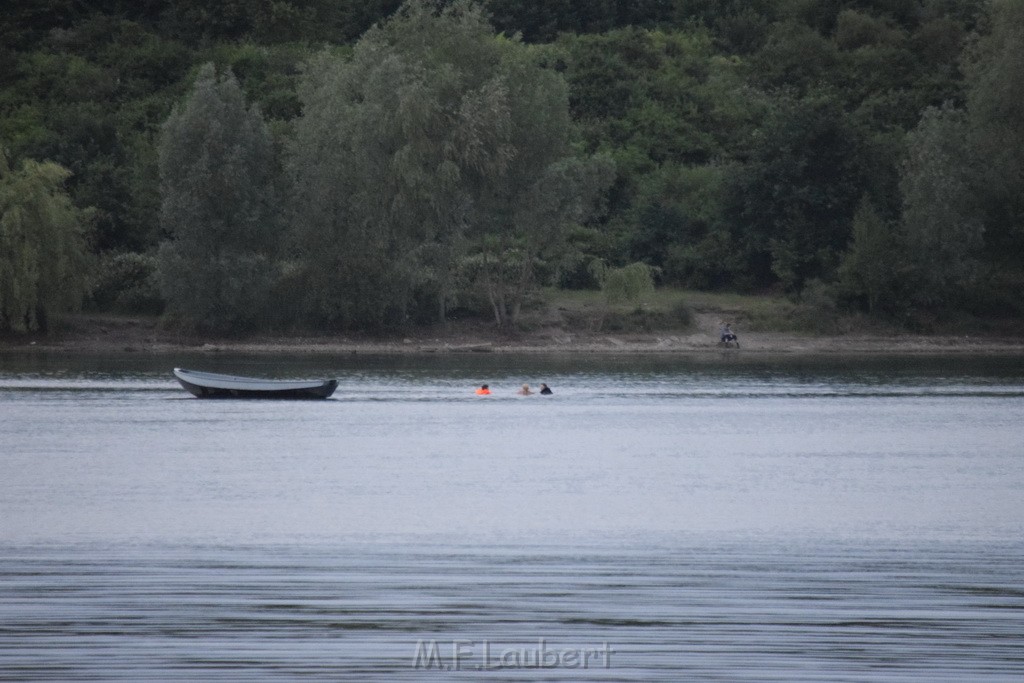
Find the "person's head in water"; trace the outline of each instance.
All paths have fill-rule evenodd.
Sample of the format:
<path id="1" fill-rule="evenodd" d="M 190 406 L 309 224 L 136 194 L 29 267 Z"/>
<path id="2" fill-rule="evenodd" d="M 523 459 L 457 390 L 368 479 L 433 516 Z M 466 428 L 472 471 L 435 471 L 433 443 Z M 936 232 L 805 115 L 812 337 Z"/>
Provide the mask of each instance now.
<path id="1" fill-rule="evenodd" d="M 546 383 L 541 383 L 540 386 L 540 392 L 538 393 L 545 394 L 551 394 L 553 393 Z"/>
<path id="2" fill-rule="evenodd" d="M 524 383 L 518 393 L 521 395 L 529 395 L 532 393 L 529 387 L 529 385 Z"/>

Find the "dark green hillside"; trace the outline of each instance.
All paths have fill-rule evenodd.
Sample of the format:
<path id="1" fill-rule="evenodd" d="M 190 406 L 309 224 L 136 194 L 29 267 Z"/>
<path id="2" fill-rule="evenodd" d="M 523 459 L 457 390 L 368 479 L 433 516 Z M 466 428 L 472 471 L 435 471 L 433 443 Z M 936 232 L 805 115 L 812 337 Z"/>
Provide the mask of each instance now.
<path id="1" fill-rule="evenodd" d="M 83 299 L 94 310 L 167 312 L 177 324 L 217 329 L 398 329 L 459 315 L 512 327 L 542 287 L 597 288 L 596 273 L 641 262 L 657 285 L 735 292 L 772 292 L 822 307 L 822 315 L 858 311 L 893 324 L 918 326 L 967 317 L 1019 317 L 1024 311 L 1024 99 L 1024 3 L 1020 0 L 648 0 L 638 1 L 424 0 L 240 0 L 212 3 L 195 0 L 8 0 L 0 19 L 0 263 L 0 327 L 31 330 Z M 79 255 L 42 268 L 34 235 L 72 230 Z M 58 218 L 31 208 L 51 204 L 19 194 L 33 163 L 45 163 Z M 53 290 L 44 277 L 79 282 L 84 267 L 89 285 L 69 297 L 25 297 L 24 292 Z M 189 118 L 205 88 L 237 88 L 237 94 L 203 101 L 204 115 Z M 244 120 L 251 133 L 233 138 L 224 131 Z"/>

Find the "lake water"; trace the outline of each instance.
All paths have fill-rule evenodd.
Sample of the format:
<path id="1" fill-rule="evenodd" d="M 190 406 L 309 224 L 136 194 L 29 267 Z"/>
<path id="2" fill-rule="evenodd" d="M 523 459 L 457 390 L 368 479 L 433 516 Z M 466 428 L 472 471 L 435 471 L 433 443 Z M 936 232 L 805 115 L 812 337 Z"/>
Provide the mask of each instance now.
<path id="1" fill-rule="evenodd" d="M 0 355 L 0 680 L 377 680 L 1020 681 L 1024 667 L 1024 358 L 772 358 L 729 352 L 702 356 L 509 356 L 494 354 L 272 358 L 264 356 L 117 356 Z M 183 392 L 169 373 L 172 366 L 279 377 L 338 376 L 342 381 L 333 399 L 317 402 L 198 400 Z M 518 385 L 550 383 L 556 395 L 517 397 Z M 483 381 L 492 385 L 491 398 L 472 395 Z"/>

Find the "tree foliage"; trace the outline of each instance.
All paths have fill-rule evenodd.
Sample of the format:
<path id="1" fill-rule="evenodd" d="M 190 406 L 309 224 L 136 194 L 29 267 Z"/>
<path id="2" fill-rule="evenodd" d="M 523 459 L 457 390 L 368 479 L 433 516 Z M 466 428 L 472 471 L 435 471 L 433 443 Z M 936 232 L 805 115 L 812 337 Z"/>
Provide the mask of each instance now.
<path id="1" fill-rule="evenodd" d="M 898 314 L 904 312 L 910 301 L 908 292 L 911 282 L 906 261 L 906 247 L 897 225 L 884 219 L 870 200 L 866 196 L 861 202 L 853 219 L 852 240 L 839 269 L 840 288 L 845 296 L 863 300 L 864 306 L 869 313 L 879 313 Z"/>
<path id="2" fill-rule="evenodd" d="M 247 101 L 260 105 L 275 150 L 287 149 L 294 207 L 272 191 L 275 212 L 288 208 L 288 251 L 274 254 L 280 270 L 277 295 L 301 308 L 297 320 L 340 327 L 379 326 L 440 319 L 454 307 L 473 305 L 508 325 L 536 283 L 595 284 L 583 265 L 596 255 L 617 266 L 640 260 L 658 269 L 659 282 L 738 290 L 784 289 L 797 297 L 808 282 L 839 283 L 851 302 L 883 311 L 888 295 L 851 294 L 869 220 L 857 210 L 867 196 L 881 225 L 893 226 L 904 266 L 929 250 L 925 236 L 947 234 L 953 220 L 926 215 L 929 192 L 954 205 L 968 237 L 959 274 L 918 288 L 917 307 L 966 306 L 967 288 L 994 301 L 1015 299 L 1024 278 L 1024 127 L 1019 94 L 1024 86 L 1024 6 L 1017 0 L 598 0 L 587 2 L 523 0 L 420 0 L 400 9 L 400 0 L 232 0 L 214 4 L 190 0 L 9 0 L 0 14 L 0 141 L 17 158 L 52 160 L 73 173 L 63 182 L 73 207 L 93 207 L 89 246 L 105 269 L 151 262 L 161 235 L 160 126 L 187 95 L 203 63 L 231 70 Z M 278 272 L 265 266 L 273 248 L 258 244 L 248 275 L 228 278 L 241 296 L 246 278 Z M 556 201 L 554 193 L 572 185 L 588 199 L 576 205 Z M 947 149 L 946 134 L 966 140 L 958 167 Z M 926 148 L 949 162 L 942 170 L 923 161 Z M 233 325 L 256 325 L 251 309 L 229 323 Z M 960 193 L 956 201 L 940 189 L 953 178 Z M 924 256 L 902 276 L 926 272 Z"/>
<path id="3" fill-rule="evenodd" d="M 627 303 L 636 303 L 644 295 L 654 291 L 653 275 L 651 266 L 641 262 L 635 262 L 622 267 L 609 267 L 602 261 L 598 259 L 591 262 L 590 268 L 598 282 L 605 300 L 606 304 Z"/>
<path id="4" fill-rule="evenodd" d="M 534 280 L 536 260 L 545 258 L 568 224 L 585 218 L 600 189 L 603 166 L 572 159 L 569 148 L 570 125 L 565 85 L 558 75 L 537 65 L 519 41 L 496 36 L 477 7 L 458 1 L 438 12 L 425 2 L 410 2 L 390 21 L 368 32 L 357 44 L 350 61 L 325 52 L 312 62 L 300 91 L 305 111 L 296 124 L 289 165 L 296 196 L 294 234 L 301 264 L 297 276 L 306 295 L 306 308 L 316 320 L 341 327 L 377 326 L 404 321 L 416 296 L 435 300 L 439 318 L 456 296 L 456 275 L 469 254 L 469 276 L 484 284 L 499 324 L 511 323 Z"/>
<path id="5" fill-rule="evenodd" d="M 294 188 L 293 238 L 301 264 L 295 273 L 305 297 L 304 309 L 313 321 L 339 327 L 380 327 L 404 322 L 415 294 L 431 290 L 442 312 L 453 295 L 455 273 L 468 200 L 468 185 L 508 163 L 508 113 L 502 107 L 503 90 L 493 73 L 500 58 L 500 49 L 479 13 L 462 2 L 437 15 L 426 3 L 409 4 L 391 21 L 370 31 L 357 44 L 350 60 L 327 51 L 311 61 L 299 92 L 303 107 L 289 152 L 289 169 Z"/>
<path id="6" fill-rule="evenodd" d="M 859 132 L 834 102 L 826 99 L 803 100 L 782 103 L 761 129 L 748 163 L 735 174 L 729 193 L 729 211 L 733 212 L 736 241 L 746 260 L 743 272 L 753 285 L 768 286 L 775 280 L 791 291 L 799 291 L 808 279 L 831 277 L 849 240 L 852 218 L 867 181 L 862 156 L 863 144 Z"/>
<path id="7" fill-rule="evenodd" d="M 190 95 L 165 123 L 160 145 L 161 227 L 170 238 L 161 244 L 159 259 L 160 284 L 171 313 L 197 325 L 212 329 L 228 329 L 249 326 L 257 320 L 269 289 L 278 234 L 275 217 L 276 201 L 274 189 L 276 170 L 272 141 L 258 110 L 247 107 L 237 81 L 230 72 L 218 78 L 211 63 L 201 69 Z"/>
<path id="8" fill-rule="evenodd" d="M 46 330 L 50 321 L 63 312 L 77 308 L 89 290 L 90 265 L 85 238 L 86 213 L 74 207 L 63 186 L 71 173 L 55 163 L 24 160 L 16 170 L 11 168 L 4 152 L 0 150 L 0 329 L 18 332 Z"/>
<path id="9" fill-rule="evenodd" d="M 970 180 L 973 171 L 966 142 L 967 122 L 965 113 L 948 106 L 941 109 L 930 109 L 926 111 L 919 125 L 908 139 L 909 152 L 901 182 L 904 201 L 903 221 L 909 258 L 919 283 L 919 298 L 931 305 L 944 302 L 967 289 L 978 275 L 978 254 L 983 242 L 983 224 L 979 217 Z"/>
<path id="10" fill-rule="evenodd" d="M 989 256 L 1006 268 L 1024 269 L 1020 255 L 1024 253 L 1024 95 L 1024 17 L 1024 3 L 1014 0 L 995 0 L 992 4 L 992 32 L 978 41 L 968 55 L 967 72 L 969 76 L 967 133 L 971 149 L 978 161 L 974 170 L 978 175 L 971 188 L 976 194 L 985 228 Z"/>

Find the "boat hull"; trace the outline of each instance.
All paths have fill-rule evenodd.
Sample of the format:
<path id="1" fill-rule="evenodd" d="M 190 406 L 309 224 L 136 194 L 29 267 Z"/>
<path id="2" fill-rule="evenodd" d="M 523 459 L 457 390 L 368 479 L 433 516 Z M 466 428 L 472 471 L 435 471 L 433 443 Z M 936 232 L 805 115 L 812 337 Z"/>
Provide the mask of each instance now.
<path id="1" fill-rule="evenodd" d="M 272 380 L 192 371 L 179 368 L 174 368 L 174 375 L 185 390 L 199 398 L 277 399 L 325 399 L 333 394 L 338 384 L 338 379 L 296 380 Z"/>

